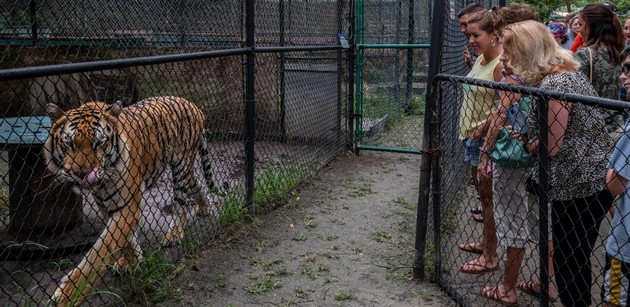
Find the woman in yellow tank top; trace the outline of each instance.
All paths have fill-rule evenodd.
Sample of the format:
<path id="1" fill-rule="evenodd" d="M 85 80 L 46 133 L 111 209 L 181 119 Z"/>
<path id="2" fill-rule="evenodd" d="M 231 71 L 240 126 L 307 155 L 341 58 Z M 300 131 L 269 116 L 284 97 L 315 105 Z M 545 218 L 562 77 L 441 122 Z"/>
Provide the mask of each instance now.
<path id="1" fill-rule="evenodd" d="M 496 90 L 470 85 L 464 85 L 464 99 L 460 110 L 459 123 L 459 139 L 463 141 L 465 148 L 465 161 L 471 165 L 471 174 L 482 204 L 483 230 L 482 238 L 477 242 L 460 244 L 459 248 L 465 251 L 481 254 L 479 258 L 467 262 L 462 265 L 461 270 L 466 273 L 477 274 L 498 269 L 498 260 L 496 256 L 497 239 L 495 222 L 493 217 L 492 184 L 491 176 L 477 176 L 477 164 L 479 159 L 480 149 L 483 144 L 482 136 L 487 132 L 487 120 L 493 110 L 493 105 L 498 96 Z M 501 81 L 503 65 L 499 60 L 503 49 L 498 41 L 498 34 L 495 28 L 496 20 L 495 14 L 490 11 L 481 11 L 472 15 L 468 23 L 469 41 L 478 57 L 467 77 L 490 81 Z"/>

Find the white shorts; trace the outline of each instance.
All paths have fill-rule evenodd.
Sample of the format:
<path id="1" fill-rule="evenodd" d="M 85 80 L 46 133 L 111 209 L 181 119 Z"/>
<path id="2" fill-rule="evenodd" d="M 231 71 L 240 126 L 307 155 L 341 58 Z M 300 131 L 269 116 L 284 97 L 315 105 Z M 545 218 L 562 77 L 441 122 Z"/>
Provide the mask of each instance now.
<path id="1" fill-rule="evenodd" d="M 503 167 L 493 162 L 493 191 L 494 213 L 498 241 L 500 246 L 505 247 L 524 248 L 526 243 L 530 238 L 532 228 L 529 221 L 528 216 L 531 207 L 528 199 L 529 194 L 526 190 L 525 185 L 525 181 L 528 177 L 530 173 L 530 168 L 522 167 L 521 168 Z"/>

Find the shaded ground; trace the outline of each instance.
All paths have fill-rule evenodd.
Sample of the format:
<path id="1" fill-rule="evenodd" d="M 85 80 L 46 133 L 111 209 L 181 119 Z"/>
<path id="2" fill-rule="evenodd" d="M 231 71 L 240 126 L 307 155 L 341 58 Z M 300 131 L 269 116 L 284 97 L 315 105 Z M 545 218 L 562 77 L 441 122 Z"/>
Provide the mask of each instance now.
<path id="1" fill-rule="evenodd" d="M 419 157 L 410 155 L 362 152 L 362 156 L 343 154 L 320 172 L 313 181 L 294 193 L 288 204 L 267 214 L 260 215 L 242 231 L 232 237 L 219 241 L 188 263 L 188 269 L 174 283 L 178 293 L 174 299 L 160 303 L 165 306 L 187 305 L 200 306 L 449 306 L 456 305 L 434 284 L 409 282 L 414 251 L 413 244 L 415 236 L 415 215 L 418 193 Z"/>

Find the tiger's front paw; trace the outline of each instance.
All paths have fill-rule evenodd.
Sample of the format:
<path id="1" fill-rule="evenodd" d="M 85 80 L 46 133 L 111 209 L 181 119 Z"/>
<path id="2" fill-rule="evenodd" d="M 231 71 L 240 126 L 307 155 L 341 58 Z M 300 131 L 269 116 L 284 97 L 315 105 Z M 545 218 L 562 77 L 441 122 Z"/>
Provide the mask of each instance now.
<path id="1" fill-rule="evenodd" d="M 180 226 L 178 226 L 174 228 L 165 233 L 162 243 L 163 247 L 170 247 L 180 244 L 184 237 L 184 227 Z"/>
<path id="2" fill-rule="evenodd" d="M 127 272 L 141 263 L 143 258 L 142 256 L 142 252 L 134 249 L 128 248 L 121 253 L 121 255 L 113 265 L 113 270 L 118 271 L 122 271 Z"/>
<path id="3" fill-rule="evenodd" d="M 215 211 L 215 206 L 212 205 L 205 201 L 198 201 L 196 205 L 195 210 L 196 215 L 201 216 L 210 216 L 214 215 Z"/>
<path id="4" fill-rule="evenodd" d="M 75 269 L 68 274 L 62 278 L 58 287 L 51 298 L 52 305 L 62 307 L 60 306 L 79 305 L 84 299 L 81 293 L 78 293 L 78 290 L 75 285 L 75 281 L 79 278 L 81 274 L 79 270 Z"/>

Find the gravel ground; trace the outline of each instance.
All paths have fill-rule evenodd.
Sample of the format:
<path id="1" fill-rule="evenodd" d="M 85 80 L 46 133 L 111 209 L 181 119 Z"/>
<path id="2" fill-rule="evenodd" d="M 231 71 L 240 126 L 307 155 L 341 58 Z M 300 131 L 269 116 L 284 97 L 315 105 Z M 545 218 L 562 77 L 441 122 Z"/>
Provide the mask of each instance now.
<path id="1" fill-rule="evenodd" d="M 260 215 L 236 233 L 219 241 L 190 260 L 185 271 L 174 281 L 177 295 L 172 299 L 159 304 L 165 306 L 191 305 L 197 306 L 456 306 L 454 302 L 435 284 L 410 282 L 414 251 L 413 244 L 415 236 L 415 212 L 418 198 L 419 156 L 385 153 L 362 152 L 361 157 L 346 152 L 326 166 L 315 178 L 295 192 L 288 203 L 273 211 Z"/>

